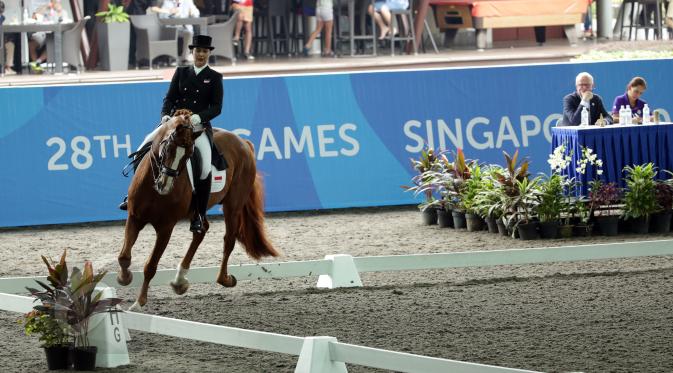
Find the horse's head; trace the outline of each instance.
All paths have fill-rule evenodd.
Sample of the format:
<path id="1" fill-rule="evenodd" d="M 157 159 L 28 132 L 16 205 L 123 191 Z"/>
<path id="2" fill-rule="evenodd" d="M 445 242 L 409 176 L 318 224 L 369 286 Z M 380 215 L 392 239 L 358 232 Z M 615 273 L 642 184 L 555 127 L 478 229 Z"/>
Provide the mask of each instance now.
<path id="1" fill-rule="evenodd" d="M 194 131 L 189 119 L 192 112 L 186 110 L 178 110 L 169 124 L 169 128 L 160 143 L 158 160 L 159 172 L 155 179 L 155 190 L 162 195 L 167 195 L 172 191 L 175 180 L 186 167 L 186 163 L 193 153 L 195 138 L 202 133 Z"/>

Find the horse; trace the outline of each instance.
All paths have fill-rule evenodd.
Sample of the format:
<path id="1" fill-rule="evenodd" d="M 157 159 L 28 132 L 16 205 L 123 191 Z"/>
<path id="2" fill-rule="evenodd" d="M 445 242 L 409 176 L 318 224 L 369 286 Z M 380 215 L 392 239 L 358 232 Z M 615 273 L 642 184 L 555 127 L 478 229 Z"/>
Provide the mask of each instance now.
<path id="1" fill-rule="evenodd" d="M 141 309 L 147 302 L 149 284 L 156 273 L 157 267 L 177 222 L 191 216 L 194 212 L 191 207 L 192 188 L 186 168 L 187 161 L 194 152 L 194 141 L 202 132 L 195 132 L 189 121 L 191 111 L 177 110 L 171 120 L 164 124 L 152 141 L 150 149 L 139 164 L 128 190 L 128 216 L 126 221 L 124 242 L 118 257 L 120 269 L 117 276 L 118 284 L 125 286 L 132 282 L 133 275 L 129 270 L 132 248 L 141 230 L 149 223 L 155 228 L 156 240 L 151 254 L 145 263 L 143 283 L 137 298 L 131 309 Z M 223 260 L 216 282 L 226 287 L 236 286 L 236 277 L 227 273 L 227 263 L 237 241 L 242 244 L 248 256 L 256 260 L 268 256 L 277 257 L 279 253 L 268 239 L 264 229 L 263 188 L 261 175 L 257 173 L 254 147 L 252 143 L 228 131 L 213 128 L 213 141 L 222 152 L 228 166 L 224 190 L 210 194 L 208 209 L 217 204 L 221 204 L 224 215 L 225 228 Z M 194 233 L 186 254 L 178 267 L 176 277 L 171 283 L 174 292 L 181 295 L 187 291 L 189 283 L 185 277 L 189 269 L 194 255 L 209 228 L 207 220 L 201 233 Z"/>

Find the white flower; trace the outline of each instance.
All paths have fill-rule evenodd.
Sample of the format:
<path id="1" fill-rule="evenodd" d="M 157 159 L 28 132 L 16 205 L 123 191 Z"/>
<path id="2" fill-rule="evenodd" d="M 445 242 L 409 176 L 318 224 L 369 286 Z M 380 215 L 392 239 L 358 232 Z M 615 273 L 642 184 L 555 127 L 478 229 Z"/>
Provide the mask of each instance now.
<path id="1" fill-rule="evenodd" d="M 597 175 L 599 175 L 599 176 L 603 174 L 603 170 L 602 169 L 598 169 L 600 170 L 597 170 Z"/>

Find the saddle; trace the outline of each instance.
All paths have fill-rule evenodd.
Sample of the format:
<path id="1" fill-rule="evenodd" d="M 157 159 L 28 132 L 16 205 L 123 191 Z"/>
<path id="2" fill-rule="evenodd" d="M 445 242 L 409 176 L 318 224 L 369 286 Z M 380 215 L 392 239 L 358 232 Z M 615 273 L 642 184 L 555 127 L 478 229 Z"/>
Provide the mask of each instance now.
<path id="1" fill-rule="evenodd" d="M 220 191 L 224 188 L 226 177 L 226 170 L 228 167 L 226 160 L 217 147 L 216 143 L 213 140 L 213 134 L 212 130 L 205 130 L 206 133 L 212 146 L 211 151 L 211 189 L 210 193 L 215 193 Z M 187 163 L 186 167 L 188 171 L 190 181 L 192 186 L 193 191 L 195 187 L 194 175 L 200 174 L 201 166 L 203 161 L 198 151 L 194 151 Z"/>

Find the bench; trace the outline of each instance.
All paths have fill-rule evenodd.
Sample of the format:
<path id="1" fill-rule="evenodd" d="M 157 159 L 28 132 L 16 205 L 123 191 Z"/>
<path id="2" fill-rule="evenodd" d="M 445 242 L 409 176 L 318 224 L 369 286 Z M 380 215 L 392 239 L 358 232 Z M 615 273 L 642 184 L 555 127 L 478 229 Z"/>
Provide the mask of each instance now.
<path id="1" fill-rule="evenodd" d="M 449 37 L 455 36 L 458 29 L 465 28 L 474 28 L 476 32 L 476 45 L 479 50 L 487 47 L 487 30 L 507 28 L 536 27 L 536 38 L 539 43 L 544 42 L 544 26 L 562 26 L 571 45 L 577 44 L 577 36 L 575 30 L 575 24 L 582 23 L 588 4 L 588 0 L 431 0 L 430 3 L 433 8 L 437 27 Z"/>

